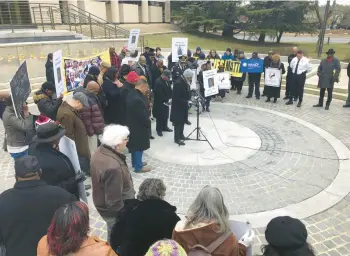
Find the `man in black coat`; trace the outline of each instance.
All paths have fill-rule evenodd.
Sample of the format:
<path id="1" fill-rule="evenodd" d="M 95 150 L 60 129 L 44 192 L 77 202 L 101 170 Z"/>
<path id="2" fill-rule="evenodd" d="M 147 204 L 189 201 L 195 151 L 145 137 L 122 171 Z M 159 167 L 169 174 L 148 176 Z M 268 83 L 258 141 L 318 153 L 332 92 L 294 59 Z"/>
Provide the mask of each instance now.
<path id="1" fill-rule="evenodd" d="M 350 107 L 350 62 L 347 67 L 347 75 L 349 79 L 348 84 L 348 97 L 346 103 L 343 107 Z"/>
<path id="2" fill-rule="evenodd" d="M 63 95 L 59 95 L 58 94 L 59 98 L 55 99 L 53 97 L 56 91 L 55 86 L 55 84 L 50 82 L 46 82 L 42 84 L 42 89 L 35 93 L 33 97 L 35 104 L 37 104 L 40 113 L 48 117 L 53 120 L 57 120 L 56 119 L 57 112 L 62 103 L 63 97 Z"/>
<path id="3" fill-rule="evenodd" d="M 121 123 L 122 125 L 126 125 L 127 99 L 130 92 L 135 90 L 135 85 L 138 79 L 138 74 L 134 71 L 132 71 L 128 73 L 126 80 L 126 82 L 124 82 L 122 87 L 120 91 L 120 94 L 119 113 L 121 113 Z"/>
<path id="4" fill-rule="evenodd" d="M 163 71 L 167 69 L 167 68 L 163 63 L 163 59 L 158 59 L 156 63 L 151 66 L 152 79 L 152 83 L 153 87 L 152 89 L 154 89 L 156 80 L 161 76 Z"/>
<path id="5" fill-rule="evenodd" d="M 268 66 L 269 68 L 272 62 L 272 57 L 274 54 L 274 52 L 273 51 L 269 51 L 268 54 L 269 55 L 264 58 L 264 74 L 265 76 L 265 71 Z M 266 96 L 266 87 L 264 84 L 263 94 L 260 96 Z"/>
<path id="6" fill-rule="evenodd" d="M 70 203 L 76 200 L 74 196 L 61 188 L 47 185 L 44 181 L 40 180 L 41 172 L 39 164 L 36 158 L 32 156 L 25 156 L 16 160 L 15 165 L 16 182 L 14 188 L 4 191 L 0 196 L 0 244 L 5 246 L 7 256 L 17 256 L 22 255 L 33 256 L 37 255 L 37 246 L 40 239 L 46 234 L 53 216 L 56 210 L 63 205 Z"/>
<path id="7" fill-rule="evenodd" d="M 291 95 L 291 88 L 293 81 L 293 73 L 290 65 L 292 60 L 297 56 L 298 47 L 293 47 L 292 50 L 292 55 L 291 53 L 288 57 L 288 69 L 286 79 L 286 88 L 284 100 L 289 99 Z"/>
<path id="8" fill-rule="evenodd" d="M 190 99 L 189 96 L 189 84 L 192 84 L 193 73 L 190 69 L 186 69 L 183 75 L 174 80 L 173 93 L 172 99 L 171 110 L 170 121 L 173 122 L 175 130 L 174 133 L 174 141 L 179 145 L 185 145 L 184 141 L 185 137 L 183 133 L 184 129 L 184 125 L 188 118 L 188 104 Z"/>
<path id="9" fill-rule="evenodd" d="M 159 78 L 155 81 L 153 93 L 154 97 L 153 110 L 153 115 L 156 119 L 156 129 L 158 136 L 163 136 L 162 131 L 169 132 L 173 131 L 168 127 L 169 109 L 169 101 L 172 96 L 172 90 L 169 81 L 171 74 L 169 70 L 164 70 Z"/>
<path id="10" fill-rule="evenodd" d="M 136 72 L 138 76 L 142 76 L 146 77 L 147 80 L 150 87 L 151 89 L 152 87 L 152 74 L 150 68 L 150 67 L 147 63 L 145 56 L 140 56 L 139 61 L 134 64 L 132 68 L 132 70 Z"/>
<path id="11" fill-rule="evenodd" d="M 137 173 L 145 172 L 149 172 L 151 170 L 148 166 L 147 168 L 142 161 L 143 151 L 150 148 L 150 135 L 149 137 L 150 122 L 149 111 L 147 103 L 148 101 L 145 95 L 149 89 L 147 84 L 144 80 L 140 79 L 135 83 L 135 90 L 130 90 L 126 102 L 126 124 L 128 127 L 130 132 L 129 139 L 127 146 L 131 153 L 132 161 L 132 165 Z"/>
<path id="12" fill-rule="evenodd" d="M 41 125 L 37 129 L 37 135 L 33 138 L 33 142 L 37 144 L 33 150 L 31 154 L 35 156 L 38 161 L 42 171 L 41 180 L 45 181 L 47 185 L 58 186 L 69 192 L 79 198 L 78 189 L 77 183 L 82 181 L 83 177 L 84 176 L 80 176 L 77 180 L 74 168 L 70 160 L 67 156 L 56 149 L 58 145 L 60 140 L 64 135 L 66 131 L 63 127 L 53 122 L 51 122 Z"/>

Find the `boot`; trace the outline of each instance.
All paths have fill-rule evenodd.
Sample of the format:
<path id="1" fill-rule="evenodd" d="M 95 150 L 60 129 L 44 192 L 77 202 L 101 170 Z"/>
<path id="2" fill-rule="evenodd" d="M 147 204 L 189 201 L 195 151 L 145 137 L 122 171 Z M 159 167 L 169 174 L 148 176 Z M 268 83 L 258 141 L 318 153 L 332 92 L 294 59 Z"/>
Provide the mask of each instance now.
<path id="1" fill-rule="evenodd" d="M 251 95 L 247 95 L 246 98 L 252 98 L 252 96 Z"/>
<path id="2" fill-rule="evenodd" d="M 175 143 L 179 145 L 180 146 L 184 146 L 185 144 L 183 141 L 179 140 L 175 140 Z"/>
<path id="3" fill-rule="evenodd" d="M 325 110 L 329 110 L 329 108 L 330 104 L 326 104 Z"/>
<path id="4" fill-rule="evenodd" d="M 286 105 L 293 105 L 293 100 L 289 99 L 286 103 Z"/>
<path id="5" fill-rule="evenodd" d="M 301 107 L 302 101 L 299 101 L 297 105 L 297 107 Z"/>
<path id="6" fill-rule="evenodd" d="M 264 102 L 270 102 L 270 98 L 266 98 L 268 99 Z"/>
<path id="7" fill-rule="evenodd" d="M 323 103 L 322 105 L 320 102 L 317 104 L 312 106 L 315 107 L 323 107 Z"/>
<path id="8" fill-rule="evenodd" d="M 277 103 L 277 98 L 274 98 L 274 99 L 273 103 Z"/>

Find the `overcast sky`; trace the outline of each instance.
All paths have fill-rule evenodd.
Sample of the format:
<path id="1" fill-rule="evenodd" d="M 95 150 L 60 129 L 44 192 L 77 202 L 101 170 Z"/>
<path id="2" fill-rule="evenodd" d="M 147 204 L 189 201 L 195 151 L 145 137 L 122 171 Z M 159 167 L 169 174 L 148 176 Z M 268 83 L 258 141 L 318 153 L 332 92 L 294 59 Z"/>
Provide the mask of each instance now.
<path id="1" fill-rule="evenodd" d="M 338 4 L 345 5 L 350 5 L 350 0 L 336 0 L 337 5 Z M 319 0 L 319 1 L 321 5 L 325 5 L 327 1 L 328 0 Z M 333 0 L 331 0 L 331 5 L 333 2 Z"/>

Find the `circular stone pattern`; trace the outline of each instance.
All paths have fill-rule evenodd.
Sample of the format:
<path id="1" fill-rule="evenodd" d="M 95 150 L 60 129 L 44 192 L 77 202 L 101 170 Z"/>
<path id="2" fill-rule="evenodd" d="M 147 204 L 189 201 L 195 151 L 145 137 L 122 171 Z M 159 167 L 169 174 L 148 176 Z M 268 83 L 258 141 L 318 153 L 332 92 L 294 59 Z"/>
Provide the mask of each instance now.
<path id="1" fill-rule="evenodd" d="M 200 132 L 200 139 L 205 139 L 205 136 L 214 148 L 213 150 L 207 141 L 199 141 L 189 140 L 185 141 L 186 145 L 180 147 L 174 143 L 174 134 L 164 132 L 163 137 L 152 140 L 151 147 L 146 153 L 157 159 L 175 164 L 180 163 L 186 165 L 193 165 L 204 166 L 226 164 L 244 160 L 257 152 L 261 145 L 261 141 L 258 135 L 252 130 L 237 123 L 231 121 L 219 119 L 211 119 L 207 117 L 200 117 L 200 124 L 204 137 Z M 184 133 L 186 137 L 192 133 L 189 138 L 193 139 L 197 138 L 196 122 L 194 121 L 191 126 L 186 125 Z"/>
<path id="2" fill-rule="evenodd" d="M 274 210 L 296 204 L 316 195 L 330 185 L 338 173 L 339 165 L 336 152 L 327 140 L 311 129 L 287 117 L 280 116 L 268 111 L 253 109 L 248 107 L 228 105 L 219 103 L 212 106 L 210 114 L 218 129 L 219 133 L 226 145 L 214 138 L 218 134 L 212 124 L 209 114 L 205 113 L 200 116 L 200 124 L 203 130 L 215 147 L 229 147 L 225 149 L 237 155 L 229 155 L 228 159 L 218 154 L 219 150 L 209 151 L 210 146 L 205 142 L 186 142 L 186 146 L 177 147 L 173 141 L 173 133 L 169 133 L 162 137 L 157 136 L 155 130 L 155 123 L 153 123 L 153 133 L 156 138 L 152 143 L 153 148 L 145 152 L 145 159 L 152 168 L 152 172 L 141 174 L 132 174 L 136 189 L 146 177 L 162 178 L 167 186 L 166 200 L 177 207 L 179 213 L 184 214 L 199 192 L 206 185 L 210 185 L 220 188 L 231 216 L 236 215 Z M 184 159 L 188 157 L 183 152 L 194 155 L 195 159 L 189 164 L 184 164 Z M 247 144 L 258 149 L 243 153 Z M 190 117 L 192 124 L 197 120 L 193 113 Z M 193 130 L 194 126 L 186 128 L 186 134 Z M 210 158 L 209 152 L 213 152 L 216 157 Z M 206 165 L 192 164 L 197 161 Z M 155 145 L 162 145 L 155 151 Z M 236 160 L 239 154 L 242 160 Z M 214 164 L 209 163 L 216 160 Z"/>

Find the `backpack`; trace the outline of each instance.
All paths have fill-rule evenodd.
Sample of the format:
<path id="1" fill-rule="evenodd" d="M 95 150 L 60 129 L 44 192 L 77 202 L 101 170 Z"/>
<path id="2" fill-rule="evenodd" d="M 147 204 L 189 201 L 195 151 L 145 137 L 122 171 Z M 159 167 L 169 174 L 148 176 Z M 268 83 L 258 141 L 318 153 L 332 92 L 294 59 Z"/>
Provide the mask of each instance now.
<path id="1" fill-rule="evenodd" d="M 211 253 L 215 251 L 220 245 L 224 243 L 229 236 L 233 234 L 231 232 L 227 232 L 229 233 L 223 234 L 206 247 L 203 246 L 199 244 L 195 245 L 192 247 L 187 255 L 190 256 L 209 256 L 213 255 Z"/>

